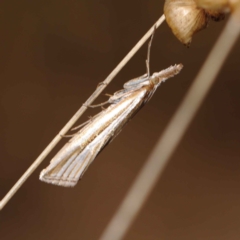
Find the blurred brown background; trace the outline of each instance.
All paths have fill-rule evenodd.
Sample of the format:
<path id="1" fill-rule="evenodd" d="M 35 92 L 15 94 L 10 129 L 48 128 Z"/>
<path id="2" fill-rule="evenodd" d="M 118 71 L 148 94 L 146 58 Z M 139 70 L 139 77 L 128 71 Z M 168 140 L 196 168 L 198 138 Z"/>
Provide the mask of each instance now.
<path id="1" fill-rule="evenodd" d="M 162 14 L 163 1 L 112 1 L 108 0 L 96 1 L 83 0 L 13 1 L 0 1 L 0 111 L 1 115 L 0 122 L 0 198 L 4 197 L 7 192 L 81 105 L 139 39 Z M 165 23 L 157 30 L 152 47 L 151 64 L 151 71 L 158 71 L 172 64 L 182 62 L 185 67 L 181 74 L 161 86 L 152 99 L 124 129 L 120 135 L 100 154 L 75 188 L 66 189 L 39 182 L 38 177 L 41 170 L 46 167 L 54 154 L 68 140 L 64 139 L 34 173 L 0 213 L 0 238 L 4 240 L 36 240 L 40 239 L 63 240 L 93 240 L 99 237 L 120 203 L 163 130 L 183 98 L 194 78 L 224 26 L 225 22 L 219 23 L 211 23 L 208 29 L 196 35 L 190 48 L 186 48 L 177 41 Z M 240 103 L 240 77 L 239 60 L 240 46 L 238 42 L 221 71 L 214 86 L 194 120 L 151 196 L 125 238 L 131 240 L 183 240 L 222 239 L 234 240 L 239 239 L 240 231 Z M 122 88 L 124 82 L 145 72 L 146 44 L 119 74 L 104 93 L 111 93 Z M 97 113 L 98 109 L 88 111 L 78 123 L 84 122 L 88 116 Z M 107 100 L 102 95 L 96 102 Z"/>

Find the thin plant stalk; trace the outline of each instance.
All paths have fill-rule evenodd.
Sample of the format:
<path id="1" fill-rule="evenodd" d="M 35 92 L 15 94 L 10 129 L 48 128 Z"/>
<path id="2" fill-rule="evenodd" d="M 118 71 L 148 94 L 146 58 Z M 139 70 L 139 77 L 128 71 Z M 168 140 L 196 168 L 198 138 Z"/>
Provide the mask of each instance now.
<path id="1" fill-rule="evenodd" d="M 113 79 L 127 63 L 136 53 L 152 34 L 155 28 L 157 28 L 163 23 L 165 19 L 165 17 L 163 14 L 152 27 L 148 31 L 137 43 L 131 50 L 116 67 L 109 75 L 99 86 L 88 99 L 75 114 L 69 121 L 55 137 L 32 164 L 4 197 L 0 202 L 0 210 L 4 209 L 3 208 L 14 195 L 23 184 L 30 176 L 52 150 L 62 138 L 61 136 L 65 135 L 72 127 L 75 123 L 86 110 L 88 105 L 90 105 L 101 93 L 105 88 Z"/>
<path id="2" fill-rule="evenodd" d="M 240 33 L 240 3 L 238 8 L 233 12 L 220 36 L 198 74 L 180 106 L 179 107 L 168 125 L 162 136 L 158 141 L 155 147 L 130 188 L 119 207 L 104 231 L 99 240 L 122 240 L 138 214 L 144 205 L 158 181 L 172 155 L 183 137 L 188 127 L 212 86 L 217 75 L 238 37 Z"/>

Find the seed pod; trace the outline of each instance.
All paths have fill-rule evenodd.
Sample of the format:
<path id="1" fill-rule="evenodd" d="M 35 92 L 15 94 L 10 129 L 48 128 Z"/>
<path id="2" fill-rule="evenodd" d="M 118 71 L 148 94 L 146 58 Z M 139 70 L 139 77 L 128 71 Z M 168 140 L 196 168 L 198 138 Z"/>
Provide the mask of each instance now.
<path id="1" fill-rule="evenodd" d="M 205 10 L 208 15 L 210 16 L 211 20 L 216 21 L 220 21 L 224 19 L 226 14 L 224 14 L 226 13 L 218 10 L 214 10 L 208 9 L 210 10 Z"/>
<path id="2" fill-rule="evenodd" d="M 238 0 L 195 0 L 196 4 L 200 7 L 206 9 L 204 10 L 218 11 L 216 12 L 226 13 L 233 10 L 240 1 Z"/>
<path id="3" fill-rule="evenodd" d="M 195 0 L 196 4 L 200 7 L 206 9 L 217 10 L 221 11 L 225 11 L 225 10 L 227 11 L 229 7 L 229 0 Z"/>
<path id="4" fill-rule="evenodd" d="M 190 45 L 193 35 L 197 32 L 203 29 L 207 26 L 209 20 L 209 16 L 206 11 L 198 7 L 194 0 L 166 0 L 164 7 L 164 13 L 168 24 L 175 36 L 184 44 L 188 46 Z"/>

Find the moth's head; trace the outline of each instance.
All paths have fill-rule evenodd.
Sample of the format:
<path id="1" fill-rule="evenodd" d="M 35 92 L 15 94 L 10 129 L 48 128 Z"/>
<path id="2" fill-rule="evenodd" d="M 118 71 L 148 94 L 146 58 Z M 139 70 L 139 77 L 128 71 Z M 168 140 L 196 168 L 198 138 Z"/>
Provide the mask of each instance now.
<path id="1" fill-rule="evenodd" d="M 180 72 L 183 67 L 183 65 L 181 64 L 175 64 L 174 66 L 170 66 L 170 67 L 159 72 L 153 74 L 151 77 L 152 82 L 156 85 L 156 84 L 160 84 L 162 82 L 166 81 L 167 79 L 172 77 L 176 75 Z"/>

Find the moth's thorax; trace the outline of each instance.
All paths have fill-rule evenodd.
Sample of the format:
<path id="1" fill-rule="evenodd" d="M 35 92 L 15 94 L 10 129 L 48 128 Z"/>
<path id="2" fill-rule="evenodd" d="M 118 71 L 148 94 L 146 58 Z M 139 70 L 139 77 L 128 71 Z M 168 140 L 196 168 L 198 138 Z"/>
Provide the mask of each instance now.
<path id="1" fill-rule="evenodd" d="M 161 80 L 158 73 L 155 73 L 151 76 L 150 81 L 153 85 L 159 85 L 161 81 Z"/>

